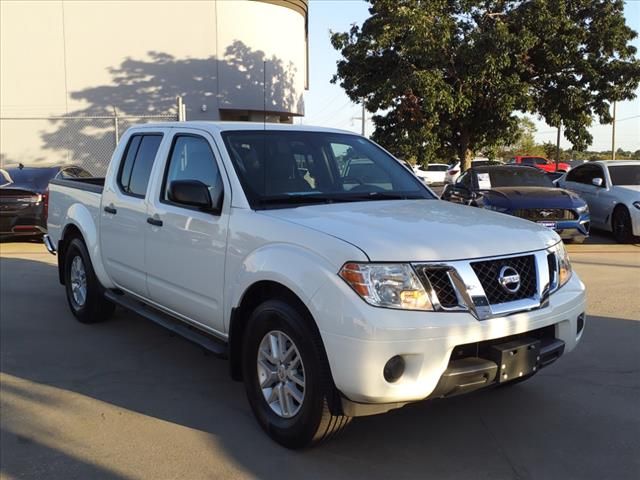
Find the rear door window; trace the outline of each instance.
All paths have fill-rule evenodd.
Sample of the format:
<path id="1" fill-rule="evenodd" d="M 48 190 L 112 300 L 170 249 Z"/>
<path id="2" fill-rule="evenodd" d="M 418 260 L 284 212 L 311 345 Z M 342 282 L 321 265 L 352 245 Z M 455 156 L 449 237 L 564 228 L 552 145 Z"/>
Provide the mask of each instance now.
<path id="1" fill-rule="evenodd" d="M 159 134 L 145 134 L 131 136 L 118 177 L 118 183 L 122 191 L 126 194 L 142 198 L 145 196 L 154 160 L 163 136 Z"/>

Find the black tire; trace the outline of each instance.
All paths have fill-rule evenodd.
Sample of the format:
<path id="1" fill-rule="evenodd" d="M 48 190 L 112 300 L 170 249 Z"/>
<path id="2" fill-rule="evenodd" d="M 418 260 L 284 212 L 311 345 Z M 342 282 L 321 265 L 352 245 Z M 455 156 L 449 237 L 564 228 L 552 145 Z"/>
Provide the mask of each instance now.
<path id="1" fill-rule="evenodd" d="M 258 306 L 251 315 L 246 330 L 243 348 L 243 377 L 249 403 L 260 425 L 273 440 L 289 449 L 296 449 L 308 447 L 328 439 L 341 430 L 350 422 L 351 418 L 337 413 L 341 413 L 338 394 L 332 379 L 323 346 L 318 334 L 310 324 L 312 320 L 284 300 L 269 300 Z M 303 367 L 304 391 L 303 401 L 299 404 L 297 413 L 289 418 L 285 418 L 274 411 L 267 401 L 260 385 L 257 363 L 260 344 L 267 334 L 278 331 L 284 333 L 299 352 Z"/>
<path id="2" fill-rule="evenodd" d="M 72 312 L 80 323 L 96 323 L 107 319 L 114 313 L 115 305 L 104 298 L 104 290 L 97 278 L 93 269 L 90 258 L 83 240 L 79 238 L 74 238 L 70 242 L 66 250 L 64 262 L 64 276 L 67 301 Z M 84 296 L 84 301 L 79 301 L 74 294 L 74 289 L 72 281 L 72 267 L 75 261 L 80 261 L 85 271 L 86 293 Z"/>
<path id="3" fill-rule="evenodd" d="M 613 235 L 617 242 L 622 243 L 633 243 L 635 239 L 633 234 L 630 214 L 626 207 L 622 206 L 617 206 L 614 210 L 612 217 L 612 227 Z"/>

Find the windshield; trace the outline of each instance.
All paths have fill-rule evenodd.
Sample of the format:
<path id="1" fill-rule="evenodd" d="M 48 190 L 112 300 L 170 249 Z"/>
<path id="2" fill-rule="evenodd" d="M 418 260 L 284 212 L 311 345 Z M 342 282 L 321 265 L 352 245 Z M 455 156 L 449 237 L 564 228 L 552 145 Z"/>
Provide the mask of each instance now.
<path id="1" fill-rule="evenodd" d="M 554 187 L 552 181 L 544 172 L 522 167 L 514 167 L 516 168 L 495 169 L 491 170 L 477 171 L 480 189 L 485 189 L 504 187 Z M 484 188 L 482 180 L 489 176 L 490 186 L 484 182 Z"/>
<path id="2" fill-rule="evenodd" d="M 617 166 L 608 166 L 611 181 L 613 185 L 624 185 L 628 186 L 635 185 L 640 185 L 640 165 L 619 165 Z"/>
<path id="3" fill-rule="evenodd" d="M 230 131 L 222 133 L 225 144 L 248 199 L 253 208 L 280 208 L 291 205 L 356 201 L 407 199 L 431 199 L 435 198 L 421 183 L 417 178 L 396 160 L 370 141 L 354 135 L 318 132 L 288 131 Z"/>

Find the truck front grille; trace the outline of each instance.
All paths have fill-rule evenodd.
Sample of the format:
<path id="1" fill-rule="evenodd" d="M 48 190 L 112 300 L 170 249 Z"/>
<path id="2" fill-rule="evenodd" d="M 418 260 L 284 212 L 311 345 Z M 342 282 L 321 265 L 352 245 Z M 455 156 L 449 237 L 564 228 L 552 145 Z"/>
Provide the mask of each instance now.
<path id="1" fill-rule="evenodd" d="M 447 308 L 452 308 L 457 307 L 459 303 L 455 290 L 448 273 L 451 269 L 448 267 L 429 267 L 425 266 L 418 271 L 423 284 L 430 284 L 434 291 L 441 306 Z"/>
<path id="2" fill-rule="evenodd" d="M 533 297 L 537 291 L 537 284 L 535 258 L 532 254 L 527 256 L 513 257 L 477 262 L 472 262 L 471 265 L 479 280 L 484 290 L 490 305 L 504 303 Z M 510 267 L 516 271 L 520 278 L 520 288 L 515 292 L 511 293 L 502 286 L 499 279 L 500 273 L 504 267 Z"/>
<path id="3" fill-rule="evenodd" d="M 557 261 L 554 253 L 551 249 L 508 257 L 498 257 L 473 260 L 457 260 L 428 263 L 417 263 L 412 266 L 433 301 L 435 311 L 467 311 L 480 320 L 507 315 L 520 311 L 536 309 L 546 304 L 549 295 L 557 286 Z"/>

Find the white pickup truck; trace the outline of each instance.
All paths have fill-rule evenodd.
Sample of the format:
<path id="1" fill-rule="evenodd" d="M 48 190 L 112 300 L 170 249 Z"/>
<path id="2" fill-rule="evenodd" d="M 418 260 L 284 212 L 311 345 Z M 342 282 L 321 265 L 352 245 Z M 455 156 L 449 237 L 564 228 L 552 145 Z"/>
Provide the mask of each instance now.
<path id="1" fill-rule="evenodd" d="M 585 287 L 572 270 L 562 242 L 552 230 L 518 218 L 441 201 L 391 155 L 364 137 L 331 129 L 239 123 L 182 123 L 147 124 L 127 130 L 114 153 L 105 179 L 54 180 L 50 186 L 47 249 L 58 256 L 60 282 L 65 285 L 68 304 L 79 321 L 89 323 L 107 319 L 117 305 L 130 309 L 230 359 L 231 377 L 244 381 L 248 399 L 260 425 L 274 440 L 290 448 L 301 448 L 331 437 L 355 416 L 380 413 L 420 400 L 450 396 L 496 385 L 510 385 L 528 378 L 574 348 L 582 336 L 585 319 Z"/>

